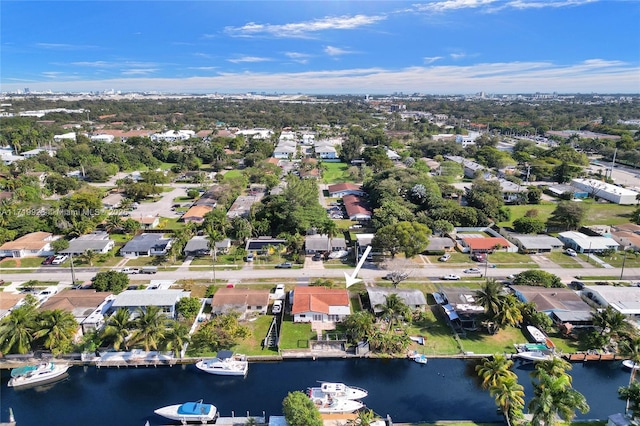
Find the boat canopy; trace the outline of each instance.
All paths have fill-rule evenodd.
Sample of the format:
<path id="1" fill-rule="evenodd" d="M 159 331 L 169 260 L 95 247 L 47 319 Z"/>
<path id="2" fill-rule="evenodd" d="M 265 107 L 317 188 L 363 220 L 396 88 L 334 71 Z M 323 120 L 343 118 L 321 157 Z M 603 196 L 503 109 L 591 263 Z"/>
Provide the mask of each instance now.
<path id="1" fill-rule="evenodd" d="M 188 402 L 181 405 L 178 409 L 178 415 L 208 415 L 211 411 L 213 405 L 209 404 L 205 404 L 199 401 L 197 402 Z"/>
<path id="2" fill-rule="evenodd" d="M 222 350 L 217 352 L 217 358 L 222 360 L 225 359 L 232 358 L 233 356 L 233 352 L 229 350 Z"/>
<path id="3" fill-rule="evenodd" d="M 17 377 L 25 375 L 38 369 L 39 366 L 38 366 L 28 365 L 30 366 L 25 366 L 14 368 L 11 371 L 11 377 Z"/>

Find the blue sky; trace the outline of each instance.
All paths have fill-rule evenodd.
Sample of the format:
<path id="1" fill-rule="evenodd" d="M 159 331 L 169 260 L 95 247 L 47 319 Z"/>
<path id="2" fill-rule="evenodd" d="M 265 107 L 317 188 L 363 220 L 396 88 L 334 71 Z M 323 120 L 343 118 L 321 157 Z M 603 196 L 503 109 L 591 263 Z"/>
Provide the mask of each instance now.
<path id="1" fill-rule="evenodd" d="M 0 6 L 0 90 L 96 91 L 101 90 L 207 93 L 272 92 L 294 93 L 425 93 L 429 94 L 561 92 L 640 93 L 640 2 L 635 0 L 492 0 L 362 1 L 23 1 L 3 0 Z"/>

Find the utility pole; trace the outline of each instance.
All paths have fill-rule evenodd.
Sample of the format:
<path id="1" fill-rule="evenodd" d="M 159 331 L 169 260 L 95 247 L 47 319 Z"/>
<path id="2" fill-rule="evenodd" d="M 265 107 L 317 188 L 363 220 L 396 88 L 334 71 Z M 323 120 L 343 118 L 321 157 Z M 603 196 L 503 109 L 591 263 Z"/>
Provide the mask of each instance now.
<path id="1" fill-rule="evenodd" d="M 73 261 L 73 253 L 70 253 L 70 262 L 72 281 L 72 286 L 75 286 L 76 282 L 74 266 Z"/>

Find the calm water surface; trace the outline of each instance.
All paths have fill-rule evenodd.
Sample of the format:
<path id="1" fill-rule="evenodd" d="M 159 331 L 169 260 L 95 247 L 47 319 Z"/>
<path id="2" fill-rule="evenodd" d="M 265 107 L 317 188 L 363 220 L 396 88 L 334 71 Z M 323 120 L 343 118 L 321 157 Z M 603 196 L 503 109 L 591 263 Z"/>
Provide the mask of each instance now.
<path id="1" fill-rule="evenodd" d="M 339 359 L 335 360 L 302 360 L 251 364 L 247 378 L 230 378 L 203 373 L 192 365 L 154 368 L 102 368 L 73 366 L 69 371 L 69 378 L 51 385 L 21 390 L 7 389 L 8 371 L 3 371 L 0 383 L 0 420 L 7 421 L 9 406 L 13 409 L 18 426 L 91 425 L 95 426 L 132 425 L 143 426 L 147 420 L 152 425 L 168 424 L 166 420 L 152 413 L 154 409 L 167 405 L 202 399 L 217 406 L 222 416 L 245 416 L 248 410 L 252 415 L 281 415 L 283 398 L 291 391 L 304 390 L 320 381 L 337 381 L 367 389 L 370 395 L 363 400 L 367 406 L 383 416 L 389 414 L 396 422 L 411 422 L 445 420 L 471 420 L 479 422 L 500 422 L 493 399 L 479 387 L 471 362 L 452 359 L 431 359 L 425 366 L 406 360 Z M 617 399 L 617 388 L 628 383 L 629 371 L 622 368 L 620 362 L 573 364 L 573 386 L 586 396 L 592 410 L 587 414 L 577 416 L 584 419 L 605 418 L 611 414 L 624 411 L 624 401 Z M 517 364 L 515 369 L 528 397 L 532 394 L 528 368 Z"/>

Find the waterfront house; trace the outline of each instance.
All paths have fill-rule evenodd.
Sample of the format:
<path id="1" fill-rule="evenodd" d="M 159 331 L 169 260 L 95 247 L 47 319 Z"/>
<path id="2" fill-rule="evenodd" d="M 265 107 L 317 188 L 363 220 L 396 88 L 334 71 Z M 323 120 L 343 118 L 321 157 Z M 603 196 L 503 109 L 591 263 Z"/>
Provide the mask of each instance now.
<path id="1" fill-rule="evenodd" d="M 582 291 L 582 295 L 604 308 L 610 306 L 615 310 L 635 321 L 640 315 L 640 287 L 609 286 L 605 285 L 603 286 L 585 286 Z"/>
<path id="2" fill-rule="evenodd" d="M 109 292 L 98 292 L 91 290 L 74 290 L 66 289 L 57 294 L 53 295 L 49 298 L 39 307 L 39 311 L 56 310 L 61 310 L 72 314 L 80 326 L 82 334 L 98 329 L 102 328 L 109 309 L 116 296 Z"/>
<path id="3" fill-rule="evenodd" d="M 570 323 L 574 326 L 582 327 L 592 325 L 592 308 L 578 295 L 573 290 L 566 288 L 547 288 L 536 286 L 512 285 L 511 287 L 516 297 L 524 303 L 533 303 L 538 312 L 542 312 L 550 316 L 555 323 L 560 324 Z"/>
<path id="4" fill-rule="evenodd" d="M 234 288 L 221 288 L 217 290 L 213 296 L 211 303 L 213 315 L 227 314 L 233 312 L 240 314 L 240 318 L 244 319 L 249 316 L 266 314 L 269 306 L 269 290 L 265 289 L 252 289 Z"/>
<path id="5" fill-rule="evenodd" d="M 293 299 L 292 314 L 294 318 L 294 322 L 320 322 L 325 323 L 338 322 L 344 320 L 350 313 L 350 303 L 348 291 L 345 289 L 334 289 L 317 286 L 297 286 L 293 293 Z"/>
<path id="6" fill-rule="evenodd" d="M 17 306 L 24 298 L 27 294 L 19 293 L 14 293 L 6 291 L 2 291 L 0 299 L 0 320 L 9 314 L 13 308 Z"/>
<path id="7" fill-rule="evenodd" d="M 136 236 L 125 245 L 120 251 L 121 256 L 128 257 L 149 256 L 166 255 L 168 250 L 171 246 L 172 242 L 172 238 L 163 238 L 163 234 L 155 234 L 144 233 Z"/>
<path id="8" fill-rule="evenodd" d="M 166 290 L 154 289 L 156 290 L 126 290 L 117 295 L 110 308 L 109 312 L 115 312 L 117 309 L 124 308 L 129 310 L 132 316 L 138 316 L 140 309 L 144 311 L 149 306 L 155 306 L 159 307 L 162 314 L 169 318 L 176 319 L 176 310 L 175 305 L 182 297 L 189 297 L 190 293 L 185 291 L 172 289 Z"/>
<path id="9" fill-rule="evenodd" d="M 51 233 L 38 231 L 24 235 L 12 241 L 4 243 L 0 247 L 0 256 L 17 258 L 45 256 L 53 255 L 55 252 L 51 247 L 52 242 L 59 238 L 59 236 L 55 236 Z"/>
<path id="10" fill-rule="evenodd" d="M 388 287 L 366 287 L 367 293 L 369 297 L 371 308 L 375 314 L 381 313 L 386 303 L 387 297 L 392 294 L 396 294 L 401 301 L 414 311 L 423 311 L 427 306 L 427 302 L 424 294 L 421 290 L 415 289 L 404 289 Z"/>

